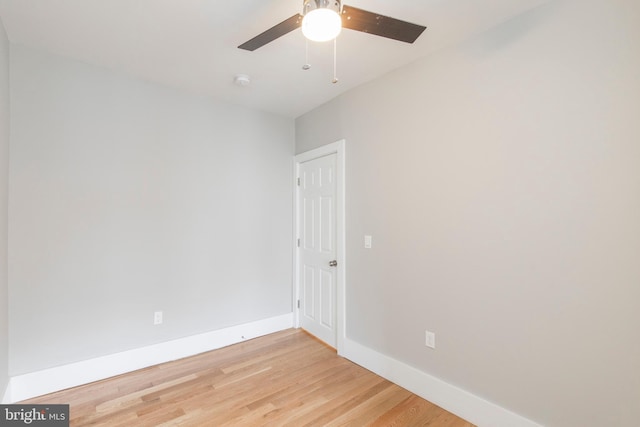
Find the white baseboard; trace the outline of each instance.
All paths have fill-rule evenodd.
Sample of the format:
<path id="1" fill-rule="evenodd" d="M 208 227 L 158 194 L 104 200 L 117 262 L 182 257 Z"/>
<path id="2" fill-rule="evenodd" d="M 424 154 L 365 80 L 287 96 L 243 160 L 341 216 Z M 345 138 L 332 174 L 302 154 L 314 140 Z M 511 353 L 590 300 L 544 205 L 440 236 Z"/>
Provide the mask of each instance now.
<path id="1" fill-rule="evenodd" d="M 212 350 L 293 327 L 293 313 L 283 315 L 179 339 L 57 367 L 13 377 L 11 379 L 2 402 L 11 403 L 96 381 L 140 369 Z"/>
<path id="2" fill-rule="evenodd" d="M 469 392 L 378 352 L 346 338 L 340 353 L 344 357 L 387 379 L 396 384 L 458 416 L 480 427 L 541 427 L 540 425 L 530 420 L 486 400 Z"/>
<path id="3" fill-rule="evenodd" d="M 140 369 L 212 350 L 293 327 L 293 314 L 289 313 L 284 315 L 140 348 L 71 364 L 17 376 L 11 378 L 2 398 L 2 404 L 11 403 L 96 381 Z M 534 422 L 471 393 L 349 339 L 345 338 L 340 354 L 350 360 L 480 427 L 543 427 Z"/>
<path id="4" fill-rule="evenodd" d="M 7 404 L 12 403 L 11 396 L 11 384 L 10 381 L 7 385 L 5 390 L 1 401 L 0 402 L 0 403 L 5 404 Z"/>

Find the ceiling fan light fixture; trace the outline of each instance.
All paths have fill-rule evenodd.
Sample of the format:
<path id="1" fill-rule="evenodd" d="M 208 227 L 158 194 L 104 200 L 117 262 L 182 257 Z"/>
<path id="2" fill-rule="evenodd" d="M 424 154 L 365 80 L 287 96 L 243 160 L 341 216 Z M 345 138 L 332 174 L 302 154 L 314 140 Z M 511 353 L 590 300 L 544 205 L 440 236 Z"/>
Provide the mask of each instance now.
<path id="1" fill-rule="evenodd" d="M 244 43 L 238 46 L 239 49 L 253 51 L 303 26 L 304 35 L 309 40 L 335 40 L 342 27 L 353 30 L 407 43 L 414 43 L 427 27 L 415 24 L 361 9 L 352 6 L 342 5 L 342 0 L 302 0 L 303 4 L 302 12 L 294 15 L 266 30 Z M 334 29 L 332 33 L 321 35 L 314 34 L 313 27 L 309 22 L 313 20 L 312 15 L 318 12 L 330 18 L 334 23 Z"/>
<path id="2" fill-rule="evenodd" d="M 341 4 L 340 1 L 314 0 L 305 0 L 304 5 L 304 16 L 302 22 L 302 32 L 307 39 L 318 42 L 323 42 L 335 39 L 340 34 L 342 27 L 342 21 L 340 15 Z"/>

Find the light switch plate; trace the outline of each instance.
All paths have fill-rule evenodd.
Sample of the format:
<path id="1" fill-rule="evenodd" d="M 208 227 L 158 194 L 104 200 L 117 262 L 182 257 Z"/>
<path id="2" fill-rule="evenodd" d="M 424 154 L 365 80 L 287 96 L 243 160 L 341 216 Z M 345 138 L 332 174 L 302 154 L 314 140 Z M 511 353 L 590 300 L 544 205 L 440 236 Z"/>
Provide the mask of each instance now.
<path id="1" fill-rule="evenodd" d="M 369 249 L 372 247 L 372 236 L 370 235 L 365 235 L 364 238 L 364 248 Z"/>

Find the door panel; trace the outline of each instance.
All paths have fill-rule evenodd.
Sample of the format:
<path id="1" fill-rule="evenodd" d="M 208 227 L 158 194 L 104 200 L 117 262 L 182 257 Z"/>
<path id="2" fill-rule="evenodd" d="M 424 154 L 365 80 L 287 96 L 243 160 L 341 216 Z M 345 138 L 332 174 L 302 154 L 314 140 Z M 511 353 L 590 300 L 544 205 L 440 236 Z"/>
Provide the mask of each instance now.
<path id="1" fill-rule="evenodd" d="M 333 281 L 334 274 L 323 269 L 320 274 L 321 279 L 320 282 L 320 321 L 323 326 L 332 330 L 334 323 L 334 304 L 333 291 L 335 287 Z"/>
<path id="2" fill-rule="evenodd" d="M 335 228 L 332 223 L 335 209 L 333 205 L 333 198 L 324 196 L 320 198 L 320 218 L 319 220 L 321 224 L 320 229 L 320 251 L 327 253 L 334 253 L 334 240 Z"/>
<path id="3" fill-rule="evenodd" d="M 303 209 L 303 221 L 302 221 L 304 233 L 302 239 L 304 245 L 303 247 L 308 250 L 313 250 L 315 246 L 315 236 L 314 234 L 315 230 L 314 226 L 315 222 L 315 200 L 312 198 L 304 198 L 303 201 L 304 208 Z"/>
<path id="4" fill-rule="evenodd" d="M 303 285 L 304 317 L 314 320 L 315 318 L 314 306 L 315 298 L 314 299 L 315 291 L 315 275 L 314 268 L 306 265 L 304 265 L 303 272 Z"/>

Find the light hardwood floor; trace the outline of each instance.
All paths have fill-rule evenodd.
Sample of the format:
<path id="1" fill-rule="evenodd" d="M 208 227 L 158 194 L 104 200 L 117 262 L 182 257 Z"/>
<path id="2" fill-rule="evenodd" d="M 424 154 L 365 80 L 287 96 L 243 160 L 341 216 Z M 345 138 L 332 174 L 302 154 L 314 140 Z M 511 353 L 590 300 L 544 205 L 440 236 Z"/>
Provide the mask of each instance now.
<path id="1" fill-rule="evenodd" d="M 23 403 L 70 404 L 72 426 L 96 425 L 109 426 L 335 426 L 401 426 L 474 427 L 469 423 L 351 362 L 336 355 L 335 351 L 301 330 L 290 329 L 217 350 L 29 400 Z"/>

